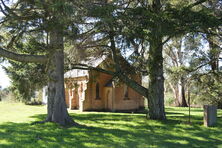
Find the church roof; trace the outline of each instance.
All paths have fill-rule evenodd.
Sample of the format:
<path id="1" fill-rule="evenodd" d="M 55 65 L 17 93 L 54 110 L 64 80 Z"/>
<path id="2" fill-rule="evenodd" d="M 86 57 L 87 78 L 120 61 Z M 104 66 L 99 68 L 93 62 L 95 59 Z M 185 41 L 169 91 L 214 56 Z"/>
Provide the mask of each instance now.
<path id="1" fill-rule="evenodd" d="M 86 60 L 81 61 L 80 64 L 84 64 L 92 67 L 97 67 L 104 61 L 108 58 L 110 57 L 108 55 L 104 55 L 100 57 L 93 57 L 89 58 Z M 69 71 L 68 71 L 64 74 L 64 78 L 73 78 L 80 77 L 89 76 L 89 70 L 73 69 Z M 135 71 L 133 67 L 122 57 L 120 59 L 120 64 L 123 70 L 128 72 L 130 74 L 135 74 Z M 105 66 L 110 66 L 110 64 L 108 61 L 108 65 Z M 108 87 L 108 85 L 110 86 L 111 84 L 107 84 Z"/>
<path id="2" fill-rule="evenodd" d="M 88 76 L 89 74 L 89 70 L 73 69 L 69 71 L 68 71 L 64 74 L 64 78 L 70 78 L 81 77 Z M 107 57 L 108 56 L 104 55 L 100 57 L 92 57 L 86 60 L 80 62 L 80 64 L 83 64 L 94 67 L 98 67 Z"/>
<path id="3" fill-rule="evenodd" d="M 73 70 L 68 71 L 64 74 L 64 78 L 68 78 L 81 77 L 88 76 L 89 74 L 88 75 L 88 70 L 73 69 Z"/>

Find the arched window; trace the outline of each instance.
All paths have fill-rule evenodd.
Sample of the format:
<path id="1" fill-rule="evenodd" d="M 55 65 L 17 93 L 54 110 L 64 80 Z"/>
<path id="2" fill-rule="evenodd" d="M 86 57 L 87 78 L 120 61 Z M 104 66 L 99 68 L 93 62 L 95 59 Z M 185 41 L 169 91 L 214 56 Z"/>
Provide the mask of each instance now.
<path id="1" fill-rule="evenodd" d="M 128 86 L 126 85 L 124 85 L 124 99 L 127 100 L 129 99 L 129 95 L 128 92 L 129 94 Z"/>
<path id="2" fill-rule="evenodd" d="M 100 95 L 98 94 L 100 94 L 99 83 L 96 83 L 96 99 L 100 99 Z"/>

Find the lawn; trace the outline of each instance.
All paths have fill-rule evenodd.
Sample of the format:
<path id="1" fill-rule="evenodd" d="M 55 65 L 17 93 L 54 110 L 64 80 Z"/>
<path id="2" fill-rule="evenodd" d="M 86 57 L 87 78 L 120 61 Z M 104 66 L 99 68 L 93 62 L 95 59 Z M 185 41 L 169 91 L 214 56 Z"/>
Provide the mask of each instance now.
<path id="1" fill-rule="evenodd" d="M 38 125 L 29 125 L 33 121 L 43 120 L 46 115 L 46 106 L 28 106 L 21 104 L 0 103 L 0 148 L 30 148 L 34 147 L 43 148 L 146 148 L 150 147 L 167 148 L 165 147 L 174 148 L 182 148 L 184 147 L 189 148 L 193 147 L 210 148 L 222 147 L 222 111 L 218 109 L 218 122 L 216 127 L 207 128 L 202 125 L 203 110 L 198 108 L 193 108 L 191 111 L 192 115 L 191 120 L 191 125 L 187 124 L 188 118 L 188 108 L 180 108 L 168 107 L 166 108 L 168 121 L 157 121 L 147 120 L 145 114 L 125 113 L 120 113 L 86 112 L 82 113 L 70 111 L 70 113 L 74 120 L 85 126 L 79 127 L 63 128 L 53 123 L 49 123 Z"/>

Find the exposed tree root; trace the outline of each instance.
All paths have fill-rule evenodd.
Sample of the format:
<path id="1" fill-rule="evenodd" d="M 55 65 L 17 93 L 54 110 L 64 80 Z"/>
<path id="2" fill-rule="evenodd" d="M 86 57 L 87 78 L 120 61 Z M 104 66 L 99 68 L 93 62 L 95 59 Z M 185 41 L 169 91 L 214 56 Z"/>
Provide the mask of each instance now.
<path id="1" fill-rule="evenodd" d="M 47 122 L 51 122 L 48 120 L 44 120 L 42 121 L 36 121 L 31 123 L 31 125 L 42 124 L 46 123 Z"/>

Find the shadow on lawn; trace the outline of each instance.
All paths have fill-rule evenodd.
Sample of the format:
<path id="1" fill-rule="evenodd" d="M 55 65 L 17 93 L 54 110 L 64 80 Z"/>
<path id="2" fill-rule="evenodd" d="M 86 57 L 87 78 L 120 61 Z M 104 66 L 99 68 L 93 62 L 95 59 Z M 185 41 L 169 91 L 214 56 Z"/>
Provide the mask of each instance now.
<path id="1" fill-rule="evenodd" d="M 161 122 L 159 121 L 146 120 L 145 115 L 131 114 L 90 114 L 70 114 L 74 119 L 81 124 L 88 125 L 85 127 L 62 128 L 57 125 L 50 123 L 35 125 L 31 125 L 27 123 L 8 123 L 0 124 L 0 147 L 6 148 L 17 147 L 50 147 L 54 148 L 59 147 L 90 148 L 100 147 L 104 148 L 108 147 L 113 148 L 145 148 L 153 146 L 156 147 L 171 147 L 169 148 L 178 147 L 210 147 L 212 148 L 222 144 L 218 136 L 222 137 L 221 132 L 221 128 L 206 128 L 198 124 L 200 121 L 199 117 L 193 116 L 194 121 L 193 126 L 182 124 L 184 122 L 182 117 L 169 117 L 169 120 Z M 42 121 L 46 115 L 41 114 L 31 117 Z M 221 126 L 221 118 L 218 125 Z"/>

